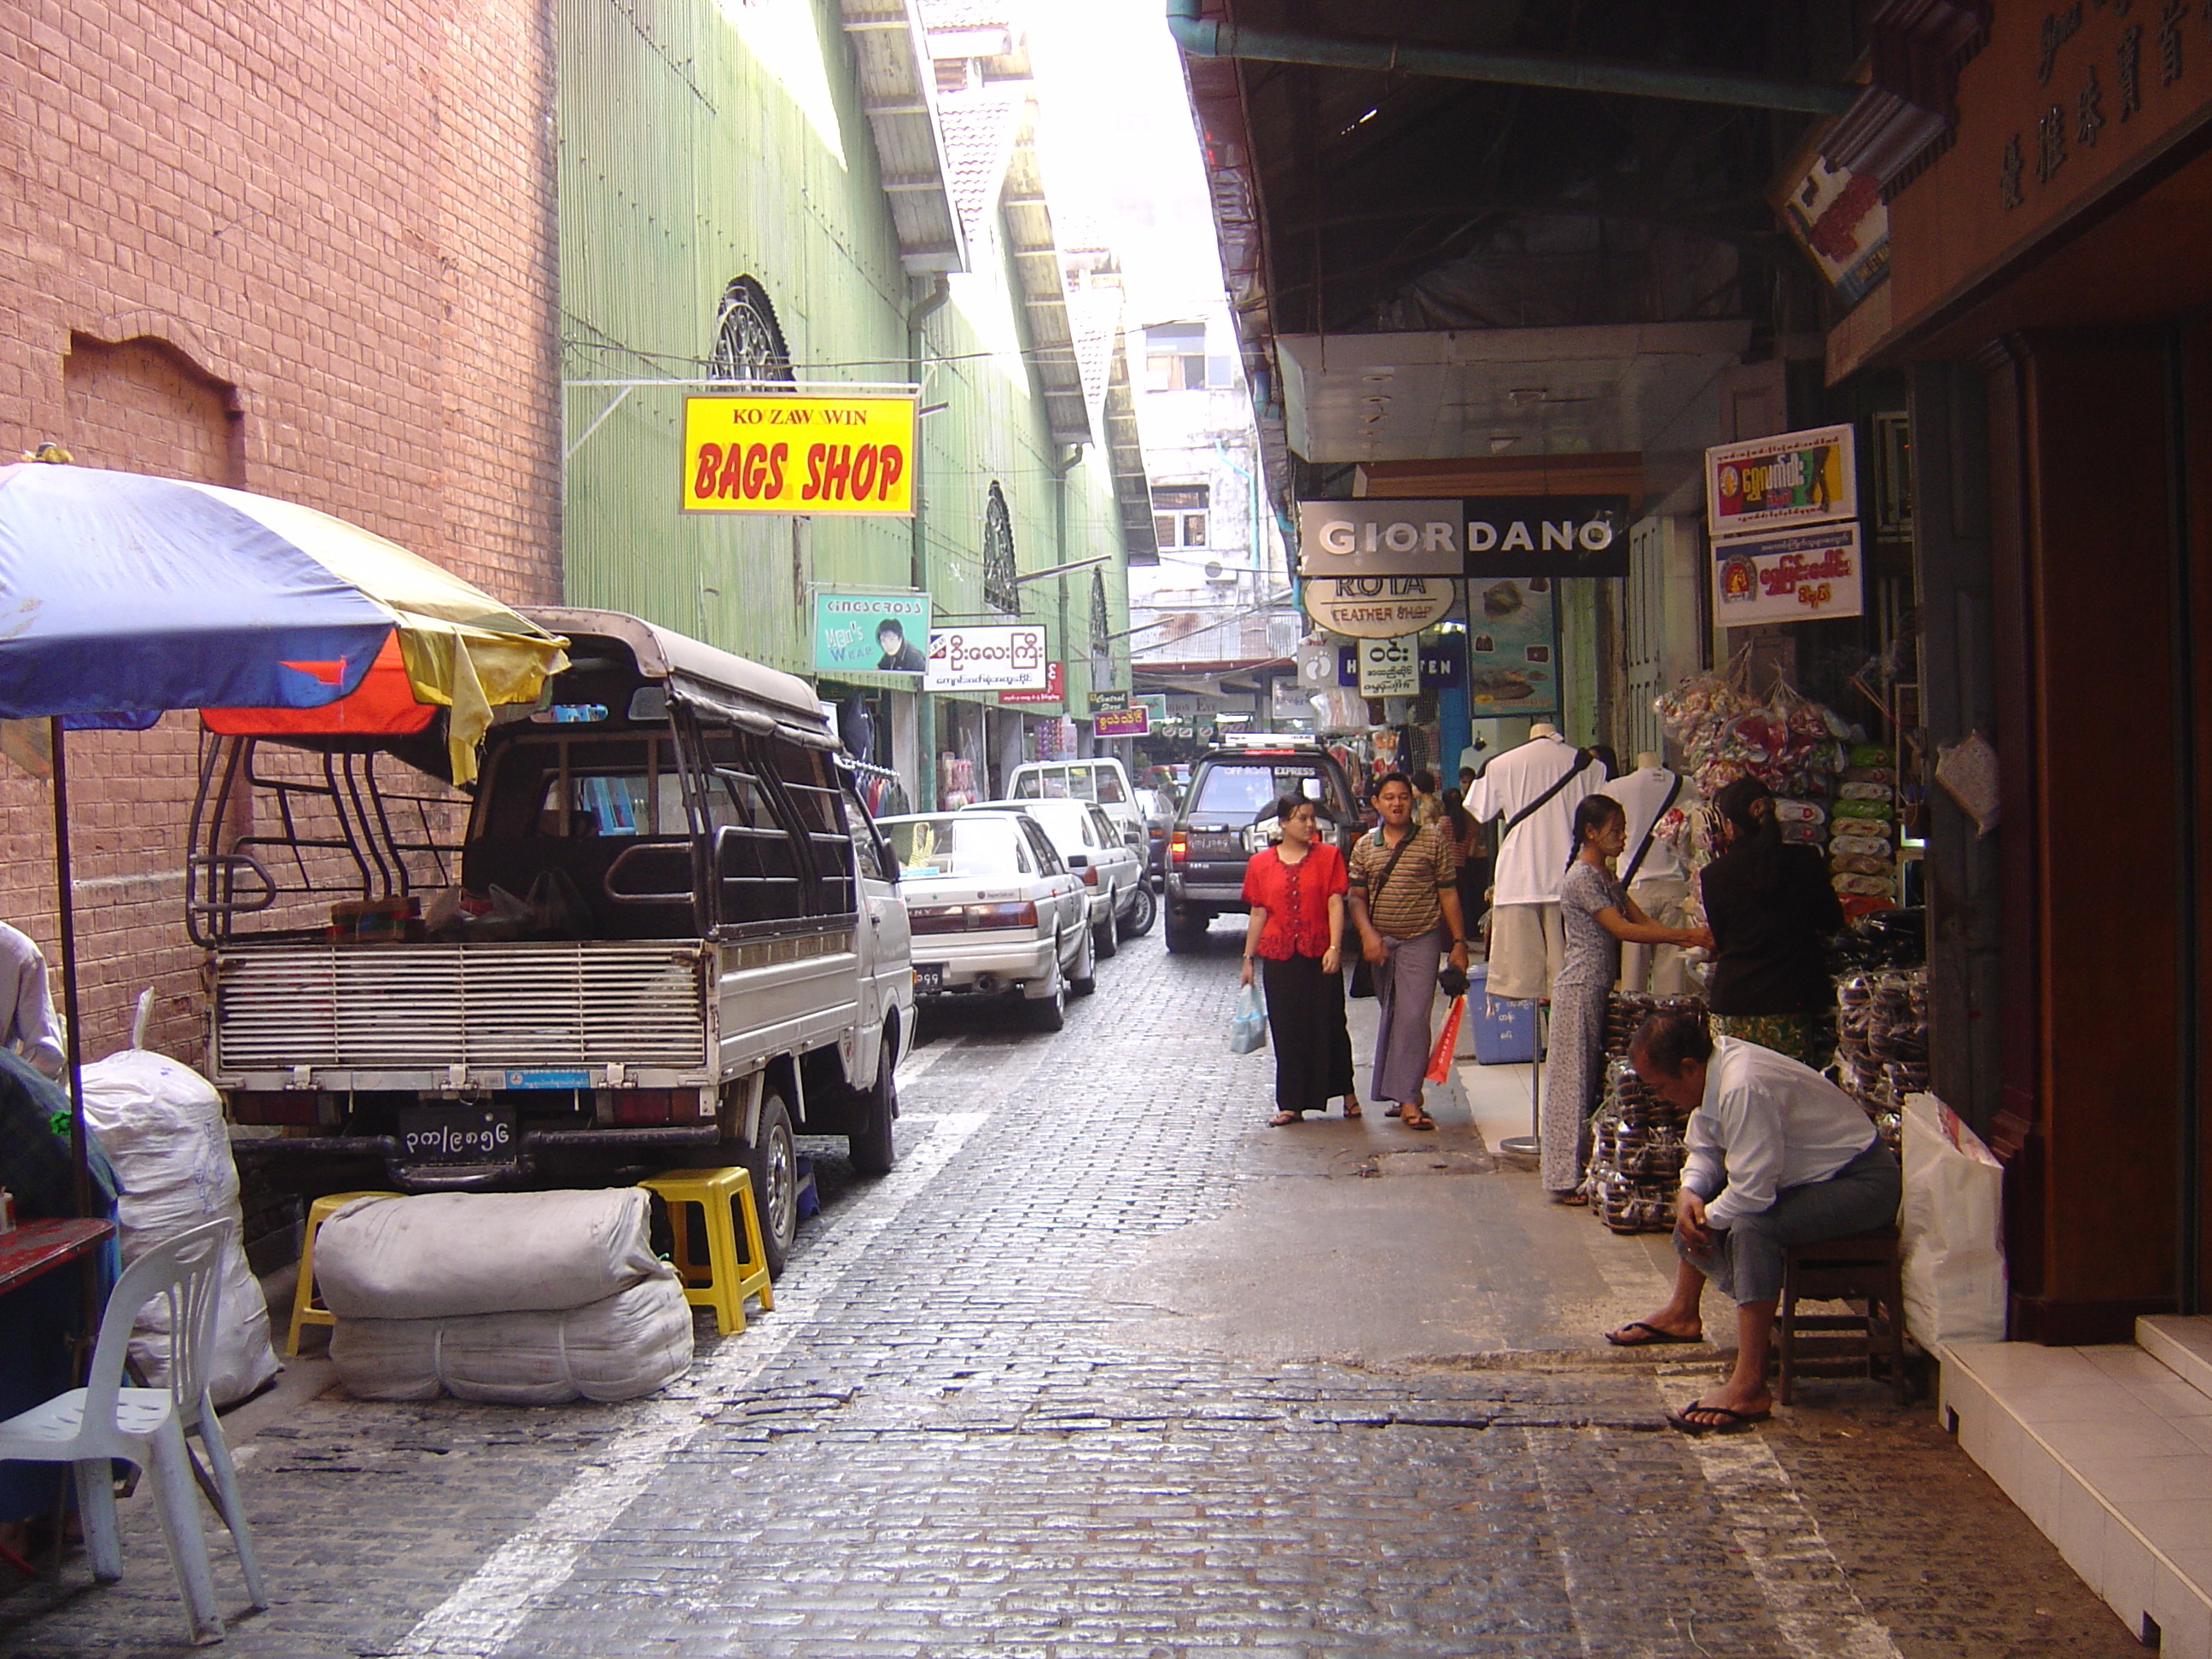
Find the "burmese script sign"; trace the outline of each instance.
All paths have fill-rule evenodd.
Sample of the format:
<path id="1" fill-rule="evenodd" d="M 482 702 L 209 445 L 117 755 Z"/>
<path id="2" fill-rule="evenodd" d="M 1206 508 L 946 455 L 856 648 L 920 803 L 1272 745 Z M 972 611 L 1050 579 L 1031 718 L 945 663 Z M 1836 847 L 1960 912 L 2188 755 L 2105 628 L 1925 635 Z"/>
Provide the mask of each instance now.
<path id="1" fill-rule="evenodd" d="M 1443 617 L 1454 603 L 1454 584 L 1449 579 L 1426 579 L 1416 576 L 1371 576 L 1308 580 L 1303 585 L 1302 599 L 1309 616 L 1324 629 L 1352 638 L 1395 638 L 1419 632 Z"/>
<path id="2" fill-rule="evenodd" d="M 1859 527 L 1855 522 L 1820 526 L 1713 544 L 1715 619 L 1725 629 L 1768 623 L 1856 617 L 1864 610 Z"/>
<path id="3" fill-rule="evenodd" d="M 988 626 L 933 630 L 929 636 L 924 689 L 929 690 L 1004 690 L 1045 692 L 1050 689 L 1050 670 L 1058 665 L 1048 661 L 1046 630 L 1041 626 Z"/>
<path id="4" fill-rule="evenodd" d="M 1762 437 L 1706 450 L 1706 473 L 1710 532 L 1717 540 L 1796 525 L 1855 520 L 1858 511 L 1852 427 L 1846 424 Z"/>
<path id="5" fill-rule="evenodd" d="M 689 397 L 685 400 L 682 508 L 686 512 L 911 516 L 915 402 L 911 397 L 773 395 Z"/>
<path id="6" fill-rule="evenodd" d="M 1445 500 L 1367 500 L 1308 501 L 1298 504 L 1301 577 L 1425 576 L 1488 579 L 1498 575 L 1620 577 L 1627 575 L 1629 504 L 1626 496 L 1549 495 Z"/>

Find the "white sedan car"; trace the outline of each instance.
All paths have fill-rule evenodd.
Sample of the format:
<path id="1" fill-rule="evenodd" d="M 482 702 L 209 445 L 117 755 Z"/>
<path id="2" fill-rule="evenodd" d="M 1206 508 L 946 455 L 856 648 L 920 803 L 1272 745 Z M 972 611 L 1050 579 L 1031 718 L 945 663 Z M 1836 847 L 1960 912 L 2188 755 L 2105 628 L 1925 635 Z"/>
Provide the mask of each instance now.
<path id="1" fill-rule="evenodd" d="M 1151 927 L 1158 902 L 1144 881 L 1141 858 L 1098 805 L 1078 799 L 1028 799 L 983 803 L 964 810 L 1018 810 L 1030 814 L 1042 828 L 1066 864 L 1092 892 L 1091 915 L 1096 955 L 1103 958 L 1116 954 L 1120 938 L 1139 936 Z"/>
<path id="2" fill-rule="evenodd" d="M 899 887 L 909 921 L 916 996 L 924 1000 L 1007 994 L 1019 996 L 1032 1024 L 1042 1030 L 1060 1030 L 1068 994 L 1087 994 L 1096 988 L 1090 890 L 1067 867 L 1041 827 L 1020 811 L 970 811 L 889 817 L 876 821 L 900 864 Z"/>

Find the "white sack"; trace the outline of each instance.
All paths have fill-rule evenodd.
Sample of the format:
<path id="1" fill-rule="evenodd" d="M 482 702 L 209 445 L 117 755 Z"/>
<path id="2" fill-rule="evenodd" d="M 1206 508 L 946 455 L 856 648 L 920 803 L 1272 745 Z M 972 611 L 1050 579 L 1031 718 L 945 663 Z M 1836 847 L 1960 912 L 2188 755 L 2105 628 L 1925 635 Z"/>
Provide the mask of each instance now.
<path id="1" fill-rule="evenodd" d="M 2008 1277 L 2002 1247 L 2002 1168 L 1976 1134 L 1933 1094 L 1907 1095 L 1902 1114 L 1903 1198 L 1901 1210 L 1902 1287 L 1908 1330 L 1923 1348 L 1935 1353 L 1939 1343 L 2002 1342 L 2006 1334 Z"/>
<path id="2" fill-rule="evenodd" d="M 628 1400 L 654 1392 L 684 1375 L 693 1358 L 693 1316 L 673 1276 L 650 1278 L 603 1300 L 573 1310 L 492 1314 L 445 1319 L 338 1319 L 329 1351 L 341 1381 L 356 1398 L 386 1401 L 434 1399 L 442 1389 L 462 1399 L 494 1403 L 546 1406 L 583 1398 L 601 1401 Z"/>
<path id="3" fill-rule="evenodd" d="M 509 1194 L 450 1193 L 356 1201 L 327 1218 L 316 1240 L 314 1267 L 325 1305 L 341 1318 L 434 1319 L 505 1312 L 562 1310 L 601 1301 L 645 1279 L 673 1277 L 673 1271 L 650 1251 L 650 1194 L 635 1188 Z"/>
<path id="4" fill-rule="evenodd" d="M 149 1050 L 133 1048 L 118 1052 L 82 1068 L 86 1119 L 117 1172 L 120 1254 L 126 1267 L 152 1249 L 206 1221 L 228 1218 L 238 1229 L 223 1256 L 219 1305 L 207 1380 L 218 1407 L 245 1398 L 272 1379 L 280 1369 L 270 1343 L 265 1297 L 244 1255 L 238 1180 L 218 1092 L 190 1066 Z M 171 1352 L 167 1298 L 149 1304 L 135 1325 L 130 1352 L 152 1384 L 166 1382 Z"/>

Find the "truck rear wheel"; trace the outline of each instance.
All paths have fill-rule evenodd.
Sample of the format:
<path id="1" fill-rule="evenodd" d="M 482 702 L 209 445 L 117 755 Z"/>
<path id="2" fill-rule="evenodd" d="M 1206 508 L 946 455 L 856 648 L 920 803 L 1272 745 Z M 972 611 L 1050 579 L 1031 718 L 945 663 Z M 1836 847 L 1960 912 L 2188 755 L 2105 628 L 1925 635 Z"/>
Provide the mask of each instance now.
<path id="1" fill-rule="evenodd" d="M 750 1176 L 767 1266 L 772 1277 L 780 1276 L 795 1237 L 798 1218 L 798 1157 L 788 1110 L 777 1094 L 769 1091 L 763 1099 L 757 1130 L 751 1145 L 744 1150 L 741 1161 Z"/>
<path id="2" fill-rule="evenodd" d="M 1202 914 L 1195 915 L 1170 905 L 1165 917 L 1164 937 L 1167 950 L 1171 953 L 1186 954 L 1201 951 L 1206 948 L 1208 918 Z"/>

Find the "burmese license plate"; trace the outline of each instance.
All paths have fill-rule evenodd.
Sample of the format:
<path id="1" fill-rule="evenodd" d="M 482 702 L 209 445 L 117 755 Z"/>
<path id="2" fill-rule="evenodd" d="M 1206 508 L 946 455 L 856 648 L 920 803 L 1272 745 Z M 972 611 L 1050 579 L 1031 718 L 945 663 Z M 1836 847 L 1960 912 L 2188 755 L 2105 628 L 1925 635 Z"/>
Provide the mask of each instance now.
<path id="1" fill-rule="evenodd" d="M 441 1107 L 404 1109 L 398 1114 L 399 1138 L 404 1157 L 416 1161 L 465 1164 L 503 1163 L 511 1158 L 517 1141 L 515 1113 L 506 1109 Z"/>
<path id="2" fill-rule="evenodd" d="M 923 995 L 942 994 L 944 987 L 945 963 L 915 963 L 914 969 L 916 994 Z"/>

